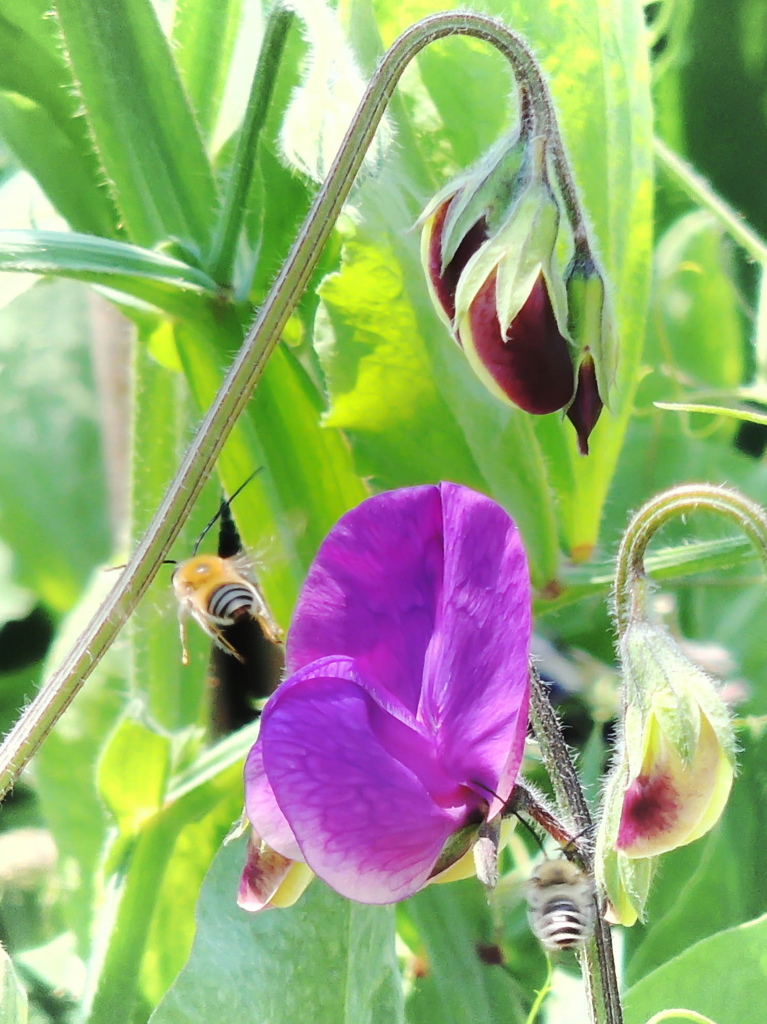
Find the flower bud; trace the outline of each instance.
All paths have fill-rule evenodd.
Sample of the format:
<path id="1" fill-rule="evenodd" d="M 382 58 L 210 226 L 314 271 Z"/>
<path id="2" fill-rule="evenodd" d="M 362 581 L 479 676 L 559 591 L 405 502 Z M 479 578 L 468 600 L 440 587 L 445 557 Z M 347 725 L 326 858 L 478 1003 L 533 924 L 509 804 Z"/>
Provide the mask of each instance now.
<path id="1" fill-rule="evenodd" d="M 564 409 L 576 428 L 580 452 L 588 454 L 588 438 L 599 416 L 614 372 L 611 320 L 607 310 L 604 282 L 584 241 L 564 275 L 557 269 L 555 251 L 560 240 L 560 204 L 548 181 L 544 140 L 523 132 L 436 196 L 423 215 L 422 258 L 432 299 L 440 315 L 481 380 L 493 394 L 529 413 L 542 415 Z"/>
<path id="2" fill-rule="evenodd" d="M 602 863 L 602 880 L 619 919 L 628 924 L 642 914 L 657 856 L 696 840 L 710 830 L 723 812 L 732 784 L 735 762 L 735 741 L 729 714 L 711 679 L 684 656 L 667 632 L 641 618 L 629 624 L 619 646 L 624 676 L 626 711 L 618 760 L 607 790 L 597 854 Z"/>

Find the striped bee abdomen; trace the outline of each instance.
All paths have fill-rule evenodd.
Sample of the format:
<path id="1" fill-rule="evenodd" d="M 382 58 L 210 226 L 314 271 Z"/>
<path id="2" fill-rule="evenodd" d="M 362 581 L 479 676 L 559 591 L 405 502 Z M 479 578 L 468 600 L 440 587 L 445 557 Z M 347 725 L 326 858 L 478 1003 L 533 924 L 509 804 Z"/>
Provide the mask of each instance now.
<path id="1" fill-rule="evenodd" d="M 545 948 L 558 950 L 568 949 L 581 943 L 590 935 L 592 924 L 591 915 L 586 913 L 572 900 L 560 897 L 551 901 L 542 908 L 539 918 L 535 921 L 534 932 Z"/>
<path id="2" fill-rule="evenodd" d="M 212 592 L 210 597 L 207 610 L 210 615 L 222 624 L 232 624 L 246 616 L 255 617 L 260 609 L 260 605 L 253 590 L 244 583 L 231 582 L 222 585 Z"/>
<path id="3" fill-rule="evenodd" d="M 569 949 L 586 941 L 592 933 L 595 920 L 594 891 L 593 879 L 575 864 L 563 859 L 547 860 L 538 865 L 527 884 L 528 916 L 533 932 L 546 950 L 557 951 Z"/>

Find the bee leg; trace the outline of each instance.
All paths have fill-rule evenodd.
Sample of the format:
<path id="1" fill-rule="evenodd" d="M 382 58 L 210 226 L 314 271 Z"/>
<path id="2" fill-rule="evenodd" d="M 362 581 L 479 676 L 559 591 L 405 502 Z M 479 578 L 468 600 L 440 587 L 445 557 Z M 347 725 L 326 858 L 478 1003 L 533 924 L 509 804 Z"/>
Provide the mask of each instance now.
<path id="1" fill-rule="evenodd" d="M 189 654 L 187 646 L 186 631 L 186 627 L 185 623 L 186 615 L 182 614 L 180 610 L 179 619 L 179 631 L 181 646 L 181 662 L 182 666 L 189 666 Z"/>
<path id="2" fill-rule="evenodd" d="M 244 664 L 244 659 L 240 653 L 228 642 L 222 633 L 214 629 L 206 630 L 219 648 L 220 648 L 235 658 L 240 662 Z"/>

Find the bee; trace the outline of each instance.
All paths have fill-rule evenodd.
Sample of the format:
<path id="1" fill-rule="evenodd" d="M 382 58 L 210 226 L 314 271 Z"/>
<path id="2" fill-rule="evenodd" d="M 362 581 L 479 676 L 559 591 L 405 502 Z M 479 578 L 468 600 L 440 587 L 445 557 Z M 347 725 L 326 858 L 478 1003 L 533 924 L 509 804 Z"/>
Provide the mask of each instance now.
<path id="1" fill-rule="evenodd" d="M 222 501 L 220 508 L 198 537 L 191 558 L 177 564 L 172 576 L 172 585 L 179 604 L 179 624 L 182 652 L 182 664 L 187 665 L 189 660 L 186 638 L 186 620 L 193 618 L 219 649 L 242 663 L 246 659 L 227 635 L 230 629 L 245 621 L 256 622 L 267 640 L 273 643 L 279 642 L 282 634 L 269 610 L 254 573 L 250 559 L 243 548 L 230 511 L 231 503 L 256 474 L 254 473 L 235 492 L 230 499 Z M 219 539 L 219 554 L 197 554 L 204 537 L 219 519 L 221 524 Z"/>
<path id="2" fill-rule="evenodd" d="M 558 951 L 572 948 L 586 941 L 591 935 L 595 926 L 594 887 L 593 879 L 577 865 L 565 859 L 544 860 L 535 870 L 527 884 L 528 918 L 532 931 L 547 951 Z"/>

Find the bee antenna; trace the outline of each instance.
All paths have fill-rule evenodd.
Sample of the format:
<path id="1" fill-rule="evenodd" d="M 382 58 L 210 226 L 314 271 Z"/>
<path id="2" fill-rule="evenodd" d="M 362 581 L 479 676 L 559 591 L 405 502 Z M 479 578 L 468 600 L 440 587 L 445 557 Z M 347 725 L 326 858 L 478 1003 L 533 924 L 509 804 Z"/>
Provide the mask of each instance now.
<path id="1" fill-rule="evenodd" d="M 230 498 L 223 501 L 216 513 L 203 529 L 196 541 L 193 549 L 192 556 L 196 555 L 202 541 L 221 516 L 224 508 L 229 508 L 234 500 L 245 487 L 257 475 L 265 468 L 261 466 L 252 473 L 235 491 Z"/>

